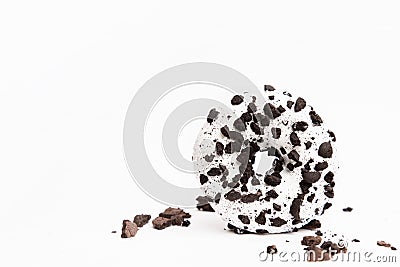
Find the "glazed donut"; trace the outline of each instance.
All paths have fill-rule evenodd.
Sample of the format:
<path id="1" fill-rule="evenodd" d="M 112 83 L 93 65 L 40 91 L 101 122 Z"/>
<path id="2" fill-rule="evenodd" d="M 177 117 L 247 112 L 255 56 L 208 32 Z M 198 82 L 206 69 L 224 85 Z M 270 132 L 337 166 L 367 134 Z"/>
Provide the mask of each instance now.
<path id="1" fill-rule="evenodd" d="M 333 132 L 328 129 L 319 114 L 301 97 L 293 97 L 289 92 L 277 90 L 269 85 L 264 85 L 265 99 L 259 99 L 246 93 L 234 96 L 229 103 L 229 108 L 222 106 L 211 109 L 195 143 L 193 155 L 193 159 L 204 195 L 211 201 L 211 205 L 229 227 L 255 233 L 273 233 L 290 232 L 302 227 L 322 214 L 332 205 L 331 201 L 334 196 L 334 176 L 338 169 L 335 144 L 336 138 Z M 272 166 L 266 171 L 260 173 L 256 168 L 256 157 L 264 153 L 273 158 Z"/>

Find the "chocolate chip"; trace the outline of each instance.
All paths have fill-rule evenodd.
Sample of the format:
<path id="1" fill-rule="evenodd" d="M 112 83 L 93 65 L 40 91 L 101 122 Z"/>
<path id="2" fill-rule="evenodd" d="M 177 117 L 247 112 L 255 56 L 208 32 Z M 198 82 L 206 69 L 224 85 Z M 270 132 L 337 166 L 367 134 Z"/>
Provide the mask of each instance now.
<path id="1" fill-rule="evenodd" d="M 312 143 L 309 141 L 308 140 L 305 144 L 307 150 L 308 149 L 311 147 Z"/>
<path id="2" fill-rule="evenodd" d="M 391 249 L 392 250 L 394 251 L 397 250 L 397 248 L 392 246 L 390 247 Z"/>
<path id="3" fill-rule="evenodd" d="M 299 112 L 300 111 L 304 108 L 305 108 L 306 104 L 306 102 L 303 98 L 299 97 L 296 101 L 294 109 L 295 112 Z"/>
<path id="4" fill-rule="evenodd" d="M 128 220 L 123 220 L 123 224 L 122 229 L 121 238 L 127 238 L 134 237 L 136 234 L 138 230 L 138 226 L 134 223 Z"/>
<path id="5" fill-rule="evenodd" d="M 271 226 L 278 227 L 283 226 L 281 225 L 287 224 L 287 221 L 279 217 L 271 219 L 270 218 Z"/>
<path id="6" fill-rule="evenodd" d="M 255 113 L 257 110 L 257 105 L 256 107 L 255 103 L 251 102 L 251 104 L 250 102 L 247 108 L 247 111 L 250 113 Z"/>
<path id="7" fill-rule="evenodd" d="M 336 137 L 334 133 L 332 131 L 328 130 L 328 133 L 330 137 L 331 137 L 333 142 L 336 142 Z"/>
<path id="8" fill-rule="evenodd" d="M 114 234 L 118 232 L 114 230 L 110 232 Z"/>
<path id="9" fill-rule="evenodd" d="M 233 189 L 232 190 L 225 194 L 224 196 L 227 200 L 232 201 L 233 201 L 237 200 L 241 198 L 241 194 Z"/>
<path id="10" fill-rule="evenodd" d="M 267 91 L 274 91 L 275 89 L 273 86 L 269 85 L 264 85 L 264 90 Z"/>
<path id="11" fill-rule="evenodd" d="M 241 148 L 241 144 L 237 141 L 232 142 L 228 143 L 225 147 L 225 153 L 230 154 L 236 152 L 240 152 Z"/>
<path id="12" fill-rule="evenodd" d="M 270 175 L 266 175 L 264 181 L 267 184 L 272 186 L 276 186 L 280 184 L 281 182 L 281 178 L 282 178 L 280 174 L 278 173 L 273 173 Z"/>
<path id="13" fill-rule="evenodd" d="M 233 140 L 237 141 L 241 143 L 243 143 L 244 140 L 243 135 L 238 132 L 234 131 L 230 131 L 229 134 L 229 138 Z"/>
<path id="14" fill-rule="evenodd" d="M 255 177 L 254 176 L 251 180 L 251 183 L 253 186 L 260 185 L 260 183 L 259 179 L 258 179 Z"/>
<path id="15" fill-rule="evenodd" d="M 346 212 L 350 212 L 354 209 L 350 207 L 346 207 L 348 208 L 344 208 L 343 211 Z"/>
<path id="16" fill-rule="evenodd" d="M 321 162 L 320 162 L 315 165 L 314 169 L 317 171 L 321 171 L 327 168 L 328 167 L 328 163 L 325 161 Z"/>
<path id="17" fill-rule="evenodd" d="M 235 95 L 231 100 L 231 104 L 234 105 L 238 105 L 242 103 L 244 99 L 244 97 L 240 95 Z"/>
<path id="18" fill-rule="evenodd" d="M 272 127 L 271 130 L 272 135 L 274 139 L 279 139 L 279 138 L 281 135 L 281 129 L 279 128 Z"/>
<path id="19" fill-rule="evenodd" d="M 229 138 L 229 129 L 227 125 L 223 126 L 220 130 L 222 135 L 228 138 Z"/>
<path id="20" fill-rule="evenodd" d="M 206 175 L 202 174 L 200 174 L 200 181 L 201 185 L 202 185 L 207 182 L 208 182 L 208 177 Z"/>
<path id="21" fill-rule="evenodd" d="M 291 171 L 295 170 L 294 169 L 294 165 L 292 163 L 288 163 L 286 167 Z"/>
<path id="22" fill-rule="evenodd" d="M 281 211 L 281 206 L 275 203 L 273 203 L 273 209 L 277 211 Z"/>
<path id="23" fill-rule="evenodd" d="M 223 155 L 224 147 L 224 145 L 220 142 L 216 142 L 215 148 L 217 156 L 218 155 Z"/>
<path id="24" fill-rule="evenodd" d="M 270 245 L 272 246 L 268 246 L 267 249 L 267 253 L 270 254 L 276 254 L 278 251 L 275 245 Z"/>
<path id="25" fill-rule="evenodd" d="M 272 119 L 274 119 L 280 116 L 281 114 L 277 108 L 272 104 L 271 103 L 267 103 L 264 107 L 263 110 L 266 116 L 267 116 Z"/>
<path id="26" fill-rule="evenodd" d="M 241 118 L 237 118 L 239 119 L 236 119 L 233 123 L 234 128 L 238 130 L 239 131 L 244 131 L 246 129 L 246 125 Z"/>
<path id="27" fill-rule="evenodd" d="M 322 238 L 319 236 L 304 236 L 301 242 L 302 245 L 309 246 L 319 245 L 322 241 Z"/>
<path id="28" fill-rule="evenodd" d="M 207 173 L 207 175 L 212 176 L 217 176 L 222 174 L 222 172 L 220 168 L 219 168 L 214 167 L 210 169 Z"/>
<path id="29" fill-rule="evenodd" d="M 288 102 L 287 100 L 287 106 L 290 110 L 292 106 L 293 106 L 294 102 L 289 100 Z"/>
<path id="30" fill-rule="evenodd" d="M 255 222 L 256 222 L 261 225 L 265 225 L 266 222 L 265 211 L 261 211 L 259 215 L 255 218 Z"/>
<path id="31" fill-rule="evenodd" d="M 311 262 L 328 261 L 331 259 L 332 255 L 327 251 L 320 248 L 316 246 L 309 246 L 311 247 L 307 247 L 307 261 Z"/>
<path id="32" fill-rule="evenodd" d="M 285 112 L 286 110 L 283 106 L 280 105 L 280 107 L 279 105 L 277 109 L 281 114 Z"/>
<path id="33" fill-rule="evenodd" d="M 302 229 L 313 230 L 320 228 L 321 228 L 321 223 L 320 221 L 316 219 L 312 219 L 311 221 L 302 227 Z"/>
<path id="34" fill-rule="evenodd" d="M 309 113 L 312 123 L 317 126 L 321 125 L 322 122 L 323 124 L 323 122 L 320 116 L 314 111 L 310 111 Z"/>
<path id="35" fill-rule="evenodd" d="M 308 183 L 314 183 L 320 179 L 321 175 L 321 173 L 320 172 L 308 171 L 304 170 L 303 172 L 302 170 L 302 176 L 304 181 Z"/>
<path id="36" fill-rule="evenodd" d="M 318 155 L 324 158 L 331 158 L 332 156 L 333 150 L 330 142 L 325 142 L 321 144 L 318 151 Z"/>
<path id="37" fill-rule="evenodd" d="M 267 192 L 266 191 L 266 195 L 264 199 L 267 201 L 270 201 L 271 197 L 272 199 L 276 199 L 279 196 L 275 190 L 271 190 Z"/>
<path id="38" fill-rule="evenodd" d="M 250 220 L 248 216 L 246 215 L 238 215 L 238 219 L 244 224 L 250 224 Z"/>
<path id="39" fill-rule="evenodd" d="M 300 156 L 297 151 L 293 150 L 288 153 L 288 158 L 293 160 L 297 162 L 299 161 L 299 158 Z"/>
<path id="40" fill-rule="evenodd" d="M 283 171 L 283 164 L 284 164 L 283 160 L 281 160 L 275 159 L 273 163 L 274 168 L 274 172 L 280 173 L 279 172 Z"/>
<path id="41" fill-rule="evenodd" d="M 330 170 L 324 177 L 324 179 L 327 183 L 331 183 L 333 181 L 334 175 Z"/>
<path id="42" fill-rule="evenodd" d="M 240 118 L 242 119 L 242 121 L 246 122 L 250 122 L 252 120 L 252 116 L 251 113 L 247 112 L 246 112 L 242 114 Z"/>
<path id="43" fill-rule="evenodd" d="M 259 125 L 253 122 L 251 122 L 250 125 L 250 127 L 255 134 L 260 135 L 262 134 L 262 132 L 259 126 L 257 126 Z"/>
<path id="44" fill-rule="evenodd" d="M 308 125 L 307 123 L 303 121 L 298 121 L 300 122 L 297 122 L 292 125 L 292 129 L 295 131 L 303 131 L 303 133 L 306 129 L 307 131 Z"/>
<path id="45" fill-rule="evenodd" d="M 208 116 L 207 117 L 207 122 L 211 124 L 214 120 L 218 117 L 219 113 L 216 109 L 211 109 L 209 112 Z"/>
<path id="46" fill-rule="evenodd" d="M 292 132 L 290 135 L 290 141 L 293 146 L 300 146 L 300 140 L 295 132 Z"/>

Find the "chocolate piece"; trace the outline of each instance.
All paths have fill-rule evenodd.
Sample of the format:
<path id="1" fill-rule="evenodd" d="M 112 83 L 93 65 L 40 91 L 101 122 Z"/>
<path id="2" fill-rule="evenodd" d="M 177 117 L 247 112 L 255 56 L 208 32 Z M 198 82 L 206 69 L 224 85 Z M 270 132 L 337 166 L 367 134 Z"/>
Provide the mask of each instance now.
<path id="1" fill-rule="evenodd" d="M 269 85 L 264 85 L 264 90 L 267 91 L 274 91 L 275 89 L 273 86 Z"/>
<path id="2" fill-rule="evenodd" d="M 223 155 L 224 147 L 224 145 L 220 142 L 216 142 L 215 148 L 217 155 Z"/>
<path id="3" fill-rule="evenodd" d="M 300 155 L 299 155 L 297 151 L 293 150 L 292 151 L 288 153 L 288 158 L 294 161 L 298 162 L 299 160 Z"/>
<path id="4" fill-rule="evenodd" d="M 250 122 L 252 120 L 252 116 L 251 113 L 247 112 L 246 112 L 242 114 L 240 118 L 241 118 L 243 122 Z"/>
<path id="5" fill-rule="evenodd" d="M 228 200 L 233 201 L 237 200 L 241 198 L 241 194 L 233 189 L 231 190 L 223 196 Z"/>
<path id="6" fill-rule="evenodd" d="M 223 126 L 220 130 L 222 135 L 228 138 L 229 138 L 229 129 L 227 125 Z"/>
<path id="7" fill-rule="evenodd" d="M 250 220 L 248 216 L 246 215 L 238 215 L 238 219 L 244 224 L 250 224 Z"/>
<path id="8" fill-rule="evenodd" d="M 263 110 L 266 116 L 267 116 L 272 119 L 274 119 L 280 116 L 281 114 L 277 108 L 272 104 L 271 103 L 267 103 L 264 107 Z"/>
<path id="9" fill-rule="evenodd" d="M 207 182 L 208 182 L 208 177 L 206 175 L 202 174 L 200 174 L 200 181 L 201 185 L 202 185 Z"/>
<path id="10" fill-rule="evenodd" d="M 327 168 L 328 166 L 328 164 L 325 160 L 324 162 L 320 162 L 315 165 L 314 169 L 317 171 L 321 171 Z"/>
<path id="11" fill-rule="evenodd" d="M 294 221 L 293 224 L 295 224 L 299 222 L 300 220 L 300 210 L 304 195 L 299 195 L 295 198 L 294 198 L 290 207 L 290 214 L 294 217 Z"/>
<path id="12" fill-rule="evenodd" d="M 330 171 L 324 176 L 324 180 L 328 183 L 332 183 L 333 181 L 334 174 Z"/>
<path id="13" fill-rule="evenodd" d="M 148 223 L 151 218 L 151 215 L 145 215 L 141 214 L 143 215 L 136 215 L 134 218 L 133 222 L 139 227 L 141 227 Z"/>
<path id="14" fill-rule="evenodd" d="M 313 124 L 316 126 L 318 126 L 322 124 L 320 123 L 324 123 L 323 122 L 320 116 L 314 111 L 310 111 L 309 114 Z"/>
<path id="15" fill-rule="evenodd" d="M 222 174 L 222 172 L 220 168 L 219 168 L 213 167 L 215 168 L 211 168 L 207 173 L 207 175 L 212 176 L 217 176 Z"/>
<path id="16" fill-rule="evenodd" d="M 253 122 L 251 122 L 250 125 L 250 127 L 255 134 L 260 135 L 262 134 L 262 132 L 258 124 L 257 124 Z"/>
<path id="17" fill-rule="evenodd" d="M 271 100 L 274 100 L 275 97 L 272 95 L 267 97 Z"/>
<path id="18" fill-rule="evenodd" d="M 258 192 L 256 193 L 258 194 L 249 193 L 251 194 L 244 195 L 241 197 L 241 201 L 244 203 L 251 203 L 259 199 L 261 195 L 261 191 L 260 191 Z"/>
<path id="19" fill-rule="evenodd" d="M 275 199 L 279 196 L 275 190 L 271 190 L 267 192 L 266 193 L 266 197 L 264 198 L 266 201 L 270 201 L 271 197 L 273 199 Z"/>
<path id="20" fill-rule="evenodd" d="M 296 101 L 294 109 L 295 112 L 299 112 L 300 111 L 304 108 L 305 108 L 306 104 L 306 102 L 303 98 L 299 97 Z"/>
<path id="21" fill-rule="evenodd" d="M 350 207 L 346 207 L 348 208 L 344 208 L 343 211 L 346 212 L 350 212 L 354 209 Z"/>
<path id="22" fill-rule="evenodd" d="M 239 118 L 235 120 L 233 124 L 234 128 L 238 130 L 239 131 L 244 131 L 246 129 L 246 125 L 244 121 L 243 122 L 242 118 Z"/>
<path id="23" fill-rule="evenodd" d="M 287 106 L 290 110 L 291 108 L 294 104 L 294 102 L 289 100 L 288 102 L 287 100 Z"/>
<path id="24" fill-rule="evenodd" d="M 319 236 L 304 236 L 301 242 L 302 245 L 309 246 L 313 246 L 318 245 L 322 242 L 322 238 Z"/>
<path id="25" fill-rule="evenodd" d="M 172 218 L 174 216 L 181 216 L 183 218 L 189 218 L 192 216 L 188 213 L 179 208 L 175 208 L 169 207 L 163 212 L 158 215 L 161 217 L 168 218 Z"/>
<path id="26" fill-rule="evenodd" d="M 275 203 L 273 203 L 273 209 L 277 211 L 281 211 L 281 206 Z"/>
<path id="27" fill-rule="evenodd" d="M 321 226 L 321 222 L 319 220 L 313 219 L 311 221 L 302 227 L 302 229 L 314 230 L 320 228 Z"/>
<path id="28" fill-rule="evenodd" d="M 272 246 L 268 246 L 267 249 L 267 253 L 270 254 L 276 254 L 278 251 L 275 245 L 270 245 Z"/>
<path id="29" fill-rule="evenodd" d="M 181 226 L 186 227 L 187 227 L 191 224 L 189 220 L 184 220 Z"/>
<path id="30" fill-rule="evenodd" d="M 214 108 L 210 110 L 208 115 L 207 118 L 207 122 L 211 124 L 218 116 L 219 114 L 219 112 Z"/>
<path id="31" fill-rule="evenodd" d="M 266 213 L 265 211 L 261 211 L 259 215 L 255 218 L 255 222 L 256 222 L 261 225 L 265 225 L 266 221 L 265 213 Z"/>
<path id="32" fill-rule="evenodd" d="M 391 247 L 390 246 L 391 250 L 397 250 L 397 248 L 392 246 Z"/>
<path id="33" fill-rule="evenodd" d="M 290 141 L 293 146 L 300 146 L 301 143 L 299 138 L 295 132 L 292 132 L 290 135 Z"/>
<path id="34" fill-rule="evenodd" d="M 328 133 L 330 137 L 331 137 L 333 142 L 336 142 L 336 137 L 334 133 L 332 131 L 328 130 Z"/>
<path id="35" fill-rule="evenodd" d="M 332 156 L 333 150 L 330 142 L 325 142 L 321 144 L 318 151 L 318 155 L 324 158 L 331 158 Z"/>
<path id="36" fill-rule="evenodd" d="M 247 111 L 250 113 L 255 113 L 257 110 L 257 105 L 256 107 L 255 103 L 251 102 L 251 104 L 250 102 L 247 108 Z"/>
<path id="37" fill-rule="evenodd" d="M 318 236 L 323 236 L 323 233 L 319 230 L 318 230 L 314 233 Z"/>
<path id="38" fill-rule="evenodd" d="M 114 234 L 118 232 L 114 230 L 110 232 Z"/>
<path id="39" fill-rule="evenodd" d="M 196 198 L 197 202 L 197 209 L 201 211 L 212 212 L 214 212 L 214 210 L 209 203 L 210 201 L 211 203 L 212 199 L 208 197 L 204 196 L 199 196 Z"/>
<path id="40" fill-rule="evenodd" d="M 286 110 L 283 106 L 280 105 L 280 107 L 279 105 L 277 109 L 281 114 L 285 112 Z"/>
<path id="41" fill-rule="evenodd" d="M 239 95 L 235 95 L 231 100 L 231 104 L 233 105 L 237 105 L 241 104 L 244 100 L 244 97 Z"/>
<path id="42" fill-rule="evenodd" d="M 312 143 L 309 141 L 308 140 L 305 144 L 307 150 L 308 149 L 311 147 Z"/>
<path id="43" fill-rule="evenodd" d="M 271 226 L 278 227 L 283 226 L 281 225 L 287 224 L 287 221 L 279 217 L 271 219 L 270 218 Z"/>
<path id="44" fill-rule="evenodd" d="M 353 239 L 352 242 L 359 242 L 361 241 L 357 239 Z"/>
<path id="45" fill-rule="evenodd" d="M 320 179 L 321 175 L 321 173 L 320 172 L 306 171 L 305 170 L 302 172 L 302 176 L 305 182 L 310 183 L 314 183 Z"/>
<path id="46" fill-rule="evenodd" d="M 134 237 L 136 234 L 138 230 L 138 228 L 136 224 L 128 220 L 123 220 L 123 224 L 122 229 L 121 238 L 127 238 Z"/>
<path id="47" fill-rule="evenodd" d="M 279 138 L 281 135 L 281 130 L 282 129 L 278 128 L 273 127 L 272 129 L 271 127 L 271 132 L 274 139 L 279 139 Z"/>
<path id="48" fill-rule="evenodd" d="M 270 175 L 266 175 L 265 179 L 264 177 L 264 182 L 269 185 L 274 186 L 276 186 L 280 184 L 281 182 L 281 178 L 282 178 L 280 174 L 278 173 L 273 173 Z"/>
<path id="49" fill-rule="evenodd" d="M 378 246 L 391 247 L 391 244 L 389 243 L 384 242 L 386 241 L 377 241 L 377 244 Z"/>
<path id="50" fill-rule="evenodd" d="M 307 130 L 308 126 L 308 123 L 303 121 L 298 121 L 300 122 L 297 122 L 292 125 L 292 129 L 295 131 L 301 131 L 305 132 L 303 131 Z"/>
<path id="51" fill-rule="evenodd" d="M 162 230 L 172 225 L 172 220 L 168 218 L 162 217 L 156 217 L 152 222 L 154 228 L 158 230 Z"/>

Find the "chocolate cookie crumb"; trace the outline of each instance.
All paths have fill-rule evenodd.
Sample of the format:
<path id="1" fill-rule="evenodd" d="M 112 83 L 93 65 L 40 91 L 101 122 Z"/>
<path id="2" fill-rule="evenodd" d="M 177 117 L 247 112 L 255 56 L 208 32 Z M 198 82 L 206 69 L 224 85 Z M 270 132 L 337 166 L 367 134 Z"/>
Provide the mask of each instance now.
<path id="1" fill-rule="evenodd" d="M 352 242 L 359 242 L 361 241 L 357 239 L 353 239 Z"/>
<path id="2" fill-rule="evenodd" d="M 158 230 L 162 230 L 172 225 L 172 220 L 168 218 L 162 217 L 156 217 L 152 222 L 154 228 Z"/>
<path id="3" fill-rule="evenodd" d="M 321 223 L 320 221 L 316 219 L 312 219 L 311 221 L 302 227 L 302 229 L 314 230 L 319 228 L 321 227 Z"/>
<path id="4" fill-rule="evenodd" d="M 187 227 L 191 224 L 189 220 L 184 220 L 181 226 L 186 227 Z"/>
<path id="5" fill-rule="evenodd" d="M 151 218 L 151 215 L 145 215 L 141 214 L 143 215 L 136 215 L 134 218 L 133 222 L 139 227 L 141 227 L 148 223 Z"/>
<path id="6" fill-rule="evenodd" d="M 350 207 L 346 207 L 348 208 L 344 208 L 343 211 L 346 212 L 350 212 L 354 209 Z"/>
<path id="7" fill-rule="evenodd" d="M 128 220 L 123 220 L 123 224 L 122 229 L 121 238 L 127 238 L 134 237 L 136 234 L 138 230 L 138 228 L 136 224 Z"/>
<path id="8" fill-rule="evenodd" d="M 114 234 L 118 232 L 114 230 L 110 232 Z"/>
<path id="9" fill-rule="evenodd" d="M 333 150 L 330 142 L 325 142 L 321 144 L 318 151 L 318 155 L 324 158 L 331 158 L 333 153 Z"/>
<path id="10" fill-rule="evenodd" d="M 384 242 L 386 241 L 377 241 L 377 244 L 378 246 L 391 247 L 391 244 L 389 243 Z"/>
<path id="11" fill-rule="evenodd" d="M 236 95 L 232 98 L 231 103 L 233 105 L 237 105 L 241 104 L 244 100 L 244 97 L 239 95 Z"/>
<path id="12" fill-rule="evenodd" d="M 321 236 L 304 236 L 301 242 L 302 245 L 308 246 L 312 246 L 319 245 L 322 241 L 322 240 Z"/>

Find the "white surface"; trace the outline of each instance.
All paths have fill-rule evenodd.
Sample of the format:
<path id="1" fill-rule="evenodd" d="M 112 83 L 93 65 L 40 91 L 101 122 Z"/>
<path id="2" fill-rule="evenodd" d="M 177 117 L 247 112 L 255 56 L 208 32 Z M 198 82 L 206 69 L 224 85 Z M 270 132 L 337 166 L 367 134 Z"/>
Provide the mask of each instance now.
<path id="1" fill-rule="evenodd" d="M 259 1 L 240 4 L 226 1 L 76 1 L 1 1 L 0 6 L 0 163 L 0 238 L 0 266 L 119 266 L 160 263 L 177 266 L 198 266 L 223 262 L 227 267 L 242 264 L 265 265 L 269 263 L 257 261 L 259 252 L 273 242 L 283 251 L 286 239 L 291 241 L 287 251 L 301 249 L 298 240 L 302 234 L 263 236 L 248 235 L 238 236 L 222 230 L 222 222 L 213 214 L 194 212 L 190 228 L 171 228 L 160 232 L 145 226 L 134 239 L 122 240 L 111 230 L 120 230 L 122 220 L 143 212 L 155 215 L 165 208 L 140 191 L 130 177 L 124 162 L 122 147 L 122 129 L 125 112 L 136 90 L 150 77 L 168 67 L 192 61 L 206 61 L 220 63 L 234 68 L 246 75 L 258 86 L 267 83 L 295 92 L 310 101 L 337 134 L 342 163 L 336 191 L 336 204 L 324 217 L 324 227 L 362 241 L 353 249 L 373 252 L 377 255 L 396 255 L 399 262 L 399 253 L 375 245 L 376 241 L 382 239 L 400 247 L 398 224 L 400 211 L 397 202 L 399 180 L 398 173 L 398 104 L 400 48 L 400 22 L 398 1 L 297 1 L 285 2 Z M 353 213 L 343 213 L 340 209 L 348 206 L 354 207 Z"/>

